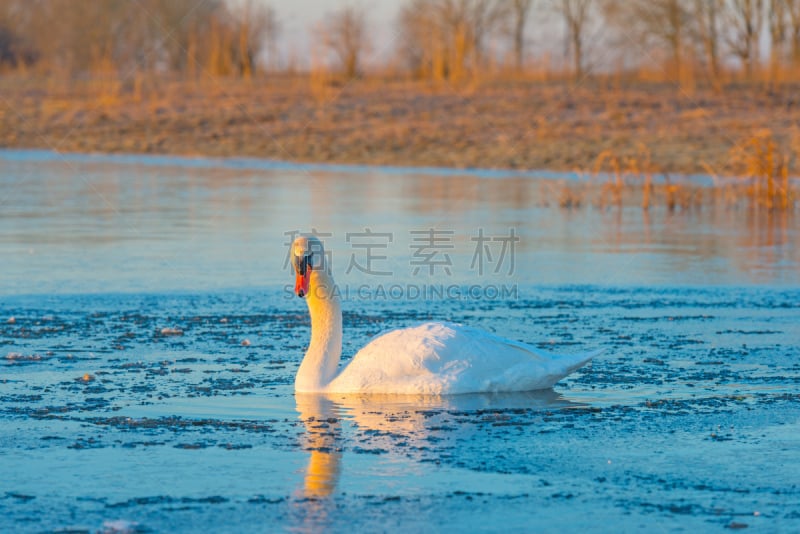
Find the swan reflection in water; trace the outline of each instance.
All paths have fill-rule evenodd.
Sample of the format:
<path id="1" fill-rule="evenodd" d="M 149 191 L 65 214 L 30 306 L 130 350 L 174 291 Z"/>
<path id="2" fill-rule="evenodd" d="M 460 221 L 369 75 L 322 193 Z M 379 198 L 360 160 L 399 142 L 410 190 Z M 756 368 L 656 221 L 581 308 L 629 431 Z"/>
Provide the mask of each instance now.
<path id="1" fill-rule="evenodd" d="M 473 425 L 442 425 L 442 417 L 484 417 L 487 411 L 501 414 L 512 409 L 518 418 L 527 413 L 534 418 L 538 412 L 585 406 L 569 400 L 550 389 L 528 392 L 497 394 L 471 394 L 443 396 L 329 394 L 295 393 L 296 409 L 305 428 L 303 448 L 309 452 L 309 460 L 295 501 L 304 527 L 324 527 L 335 507 L 331 505 L 342 471 L 343 451 L 353 448 L 352 443 L 358 433 L 360 447 L 385 449 L 387 456 L 398 455 L 413 458 L 414 451 L 428 450 L 431 442 L 467 437 L 476 433 Z M 354 435 L 345 437 L 342 426 L 343 420 L 355 427 Z M 518 410 L 526 410 L 520 416 Z"/>
<path id="2" fill-rule="evenodd" d="M 339 410 L 332 400 L 323 395 L 309 394 L 296 394 L 296 405 L 299 416 L 305 427 L 305 440 L 304 449 L 310 453 L 309 462 L 306 471 L 301 496 L 310 499 L 317 499 L 330 496 L 337 486 L 340 473 L 341 450 L 340 445 L 341 435 Z"/>

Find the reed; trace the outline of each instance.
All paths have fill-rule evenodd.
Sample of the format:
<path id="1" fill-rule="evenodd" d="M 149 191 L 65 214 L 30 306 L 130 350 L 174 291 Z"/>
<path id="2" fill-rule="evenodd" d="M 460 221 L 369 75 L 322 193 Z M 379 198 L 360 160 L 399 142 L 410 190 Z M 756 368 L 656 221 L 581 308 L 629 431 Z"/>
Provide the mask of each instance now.
<path id="1" fill-rule="evenodd" d="M 781 147 L 770 130 L 762 130 L 732 149 L 732 159 L 739 168 L 745 186 L 743 192 L 749 199 L 753 207 L 769 210 L 788 210 L 793 204 L 797 195 L 792 191 L 790 180 L 792 156 L 790 148 Z"/>
<path id="2" fill-rule="evenodd" d="M 575 209 L 580 208 L 583 202 L 583 196 L 586 192 L 579 191 L 576 187 L 569 185 L 564 181 L 560 184 L 561 186 L 558 204 L 561 209 Z"/>
<path id="3" fill-rule="evenodd" d="M 602 208 L 609 204 L 613 204 L 619 207 L 622 207 L 622 196 L 623 182 L 619 158 L 611 150 L 604 150 L 597 157 L 591 172 L 596 181 L 602 181 L 602 176 L 606 176 L 601 189 L 599 201 L 599 206 Z"/>
<path id="4" fill-rule="evenodd" d="M 640 143 L 635 153 L 625 154 L 617 154 L 610 150 L 604 150 L 598 155 L 590 172 L 594 182 L 602 184 L 598 201 L 600 208 L 610 204 L 620 207 L 623 205 L 625 193 L 639 191 L 641 196 L 639 203 L 643 210 L 648 210 L 653 205 L 655 190 L 653 182 L 653 174 L 655 169 L 652 163 L 651 153 L 648 147 Z"/>

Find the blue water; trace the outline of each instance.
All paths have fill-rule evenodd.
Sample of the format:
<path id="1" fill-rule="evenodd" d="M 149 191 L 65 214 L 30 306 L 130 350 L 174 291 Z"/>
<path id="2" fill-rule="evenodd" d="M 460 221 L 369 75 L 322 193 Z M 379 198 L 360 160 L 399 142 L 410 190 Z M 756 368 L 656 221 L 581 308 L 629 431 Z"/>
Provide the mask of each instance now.
<path id="1" fill-rule="evenodd" d="M 0 151 L 0 255 L 0 531 L 373 531 L 396 530 L 557 531 L 718 530 L 798 531 L 800 525 L 800 260 L 797 218 L 792 214 L 759 215 L 743 210 L 703 210 L 683 214 L 634 208 L 561 210 L 548 203 L 548 181 L 532 176 L 410 172 L 279 165 L 247 165 L 209 159 L 199 166 L 180 158 L 68 156 Z M 433 318 L 463 322 L 558 352 L 607 348 L 599 360 L 545 392 L 431 398 L 294 396 L 291 385 L 310 333 L 304 303 L 285 290 L 294 281 L 283 260 L 292 230 L 328 232 L 335 276 L 345 296 L 345 360 L 378 331 Z M 438 239 L 434 265 L 422 262 L 421 238 L 432 228 Z M 500 262 L 502 246 L 513 230 L 519 240 Z M 475 250 L 481 230 L 487 249 Z"/>

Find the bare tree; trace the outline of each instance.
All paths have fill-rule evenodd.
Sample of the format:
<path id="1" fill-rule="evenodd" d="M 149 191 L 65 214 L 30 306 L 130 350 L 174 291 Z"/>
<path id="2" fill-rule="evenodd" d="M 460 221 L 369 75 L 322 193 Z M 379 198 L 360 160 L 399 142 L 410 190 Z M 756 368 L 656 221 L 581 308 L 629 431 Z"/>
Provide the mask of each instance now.
<path id="1" fill-rule="evenodd" d="M 691 14 L 686 4 L 686 0 L 621 0 L 609 4 L 614 10 L 607 10 L 613 13 L 613 21 L 623 32 L 635 35 L 637 40 L 644 45 L 649 45 L 661 50 L 665 50 L 669 59 L 667 71 L 672 80 L 681 80 L 684 64 L 684 53 L 687 47 L 690 33 Z"/>
<path id="2" fill-rule="evenodd" d="M 772 83 L 777 83 L 780 68 L 781 54 L 786 41 L 787 33 L 787 10 L 784 0 L 769 0 L 768 11 L 768 24 L 770 35 L 770 79 Z"/>
<path id="3" fill-rule="evenodd" d="M 486 55 L 486 42 L 491 35 L 499 30 L 507 12 L 507 5 L 501 0 L 410 0 L 400 11 L 399 24 L 401 31 L 400 51 L 411 70 L 418 75 L 435 79 L 459 80 L 471 68 L 474 73 L 485 67 Z"/>
<path id="4" fill-rule="evenodd" d="M 325 32 L 325 45 L 337 56 L 345 75 L 349 78 L 353 78 L 359 75 L 362 67 L 363 57 L 368 45 L 368 39 L 366 21 L 364 12 L 352 6 L 347 6 L 330 15 L 328 22 L 324 24 Z"/>
<path id="5" fill-rule="evenodd" d="M 452 30 L 453 18 L 444 2 L 433 0 L 412 0 L 401 7 L 398 23 L 401 34 L 399 50 L 403 60 L 414 75 L 435 79 L 442 79 L 447 77 L 451 69 L 448 63 L 451 56 L 449 50 L 453 44 Z"/>
<path id="6" fill-rule="evenodd" d="M 793 65 L 800 66 L 800 0 L 783 0 L 786 8 L 788 23 L 788 29 L 790 45 L 790 56 Z"/>
<path id="7" fill-rule="evenodd" d="M 261 55 L 277 37 L 279 26 L 274 10 L 259 0 L 172 0 L 165 2 L 158 0 L 104 0 L 99 2 L 67 0 L 3 0 L 0 4 L 0 12 L 13 9 L 15 33 L 34 49 L 43 69 L 72 76 L 87 74 L 117 77 L 119 82 L 135 76 L 137 84 L 141 74 L 167 71 L 190 72 L 199 64 L 211 75 L 239 75 L 247 78 L 256 71 Z"/>
<path id="8" fill-rule="evenodd" d="M 567 42 L 572 53 L 572 59 L 573 75 L 577 81 L 583 76 L 583 45 L 588 18 L 591 5 L 591 0 L 561 0 L 557 8 L 566 26 L 567 34 L 566 33 Z"/>
<path id="9" fill-rule="evenodd" d="M 651 2 L 651 10 L 646 11 L 640 7 L 640 11 L 647 22 L 648 27 L 656 39 L 660 39 L 669 49 L 672 60 L 673 74 L 671 79 L 680 80 L 682 76 L 684 64 L 684 54 L 688 33 L 690 15 L 683 0 L 659 0 Z"/>
<path id="10" fill-rule="evenodd" d="M 759 43 L 764 14 L 764 0 L 729 0 L 725 5 L 725 24 L 728 29 L 727 36 L 727 44 L 732 53 L 739 58 L 745 70 L 746 77 L 751 80 L 759 63 Z"/>
<path id="11" fill-rule="evenodd" d="M 505 16 L 506 10 L 506 4 L 501 0 L 473 0 L 470 2 L 462 2 L 466 14 L 467 32 L 472 38 L 472 49 L 475 55 L 474 67 L 478 68 L 483 66 L 485 58 L 486 47 L 485 42 L 488 36 L 494 32 L 499 26 Z"/>
<path id="12" fill-rule="evenodd" d="M 271 7 L 255 0 L 240 0 L 236 3 L 228 2 L 228 14 L 231 30 L 236 36 L 236 44 L 233 53 L 240 75 L 245 78 L 250 78 L 257 68 L 257 58 L 268 49 L 268 44 L 276 41 L 279 30 L 279 25 L 276 13 Z"/>
<path id="13" fill-rule="evenodd" d="M 19 0 L 9 0 L 0 6 L 0 67 L 20 68 L 33 64 L 38 56 L 38 52 L 29 44 L 25 29 L 25 12 L 20 9 Z"/>
<path id="14" fill-rule="evenodd" d="M 511 7 L 512 24 L 513 34 L 514 54 L 516 67 L 518 71 L 522 70 L 524 64 L 525 30 L 529 15 L 534 2 L 531 0 L 513 0 Z"/>
<path id="15" fill-rule="evenodd" d="M 691 13 L 694 20 L 693 31 L 704 56 L 710 72 L 712 82 L 718 89 L 721 72 L 720 67 L 720 15 L 723 8 L 723 0 L 694 0 L 691 7 Z"/>

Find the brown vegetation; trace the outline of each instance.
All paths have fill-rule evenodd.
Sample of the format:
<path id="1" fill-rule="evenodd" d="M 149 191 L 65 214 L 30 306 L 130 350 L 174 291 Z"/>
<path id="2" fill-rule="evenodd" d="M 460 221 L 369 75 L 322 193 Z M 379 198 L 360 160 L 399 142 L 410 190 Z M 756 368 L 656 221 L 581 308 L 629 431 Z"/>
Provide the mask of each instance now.
<path id="1" fill-rule="evenodd" d="M 713 187 L 709 188 L 690 181 L 673 182 L 668 173 L 659 174 L 660 181 L 654 181 L 654 170 L 647 147 L 641 145 L 638 152 L 621 157 L 608 150 L 600 154 L 591 171 L 585 176 L 586 180 L 578 185 L 563 183 L 558 206 L 564 208 L 578 207 L 588 200 L 601 209 L 610 206 L 621 207 L 635 203 L 638 198 L 643 211 L 655 205 L 663 205 L 669 212 L 697 210 L 709 204 L 728 208 L 746 206 L 753 210 L 770 212 L 794 210 L 799 205 L 800 189 L 790 178 L 790 164 L 800 158 L 799 137 L 792 137 L 792 147 L 780 147 L 767 129 L 731 148 L 733 162 L 738 174 L 728 178 L 719 177 L 710 166 L 705 166 L 709 175 L 714 181 Z"/>

